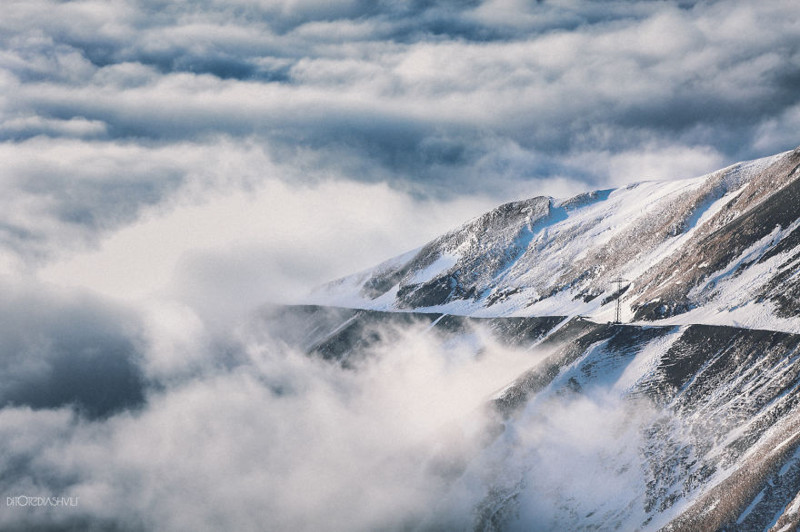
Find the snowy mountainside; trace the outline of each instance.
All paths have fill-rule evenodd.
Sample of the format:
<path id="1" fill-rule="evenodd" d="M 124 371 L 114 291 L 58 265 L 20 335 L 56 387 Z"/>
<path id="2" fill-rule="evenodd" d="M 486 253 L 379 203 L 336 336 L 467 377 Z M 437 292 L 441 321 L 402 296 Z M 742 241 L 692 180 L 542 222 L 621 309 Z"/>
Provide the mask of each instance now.
<path id="1" fill-rule="evenodd" d="M 307 353 L 356 371 L 376 346 L 398 341 L 397 330 L 418 325 L 445 344 L 462 345 L 478 360 L 492 342 L 474 330 L 490 330 L 494 340 L 531 355 L 521 371 L 490 397 L 482 398 L 491 416 L 480 446 L 443 466 L 448 492 L 413 530 L 493 530 L 789 531 L 800 525 L 800 148 L 770 157 L 742 163 L 693 179 L 642 183 L 560 199 L 540 197 L 505 204 L 416 249 L 373 268 L 320 287 L 310 296 L 314 305 L 286 308 L 263 320 L 275 324 L 273 334 L 289 330 L 282 321 L 304 324 L 298 337 Z M 612 323 L 618 303 L 625 323 Z"/>
<path id="2" fill-rule="evenodd" d="M 415 250 L 364 272 L 335 281 L 317 289 L 310 297 L 309 303 L 378 310 L 439 312 L 477 316 L 586 316 L 596 321 L 613 320 L 617 296 L 622 298 L 623 320 L 648 321 L 663 324 L 707 323 L 800 332 L 800 268 L 800 196 L 800 149 L 762 159 L 741 163 L 698 178 L 673 181 L 639 183 L 617 189 L 587 193 L 565 200 L 541 197 L 505 204 Z M 619 294 L 614 279 L 626 279 Z"/>
<path id="3" fill-rule="evenodd" d="M 257 325 L 292 342 L 290 323 L 309 334 L 302 338 L 307 353 L 357 371 L 382 343 L 396 343 L 398 331 L 418 324 L 428 337 L 445 345 L 468 346 L 478 357 L 493 339 L 520 350 L 529 360 L 528 369 L 483 401 L 491 415 L 480 445 L 464 455 L 448 456 L 444 466 L 432 461 L 431 470 L 440 472 L 446 489 L 439 500 L 431 502 L 430 515 L 408 526 L 412 530 L 530 530 L 761 531 L 794 530 L 800 519 L 800 414 L 800 334 L 711 325 L 659 326 L 597 323 L 581 318 L 502 317 L 480 318 L 433 313 L 391 312 L 326 307 L 304 306 L 265 310 Z"/>

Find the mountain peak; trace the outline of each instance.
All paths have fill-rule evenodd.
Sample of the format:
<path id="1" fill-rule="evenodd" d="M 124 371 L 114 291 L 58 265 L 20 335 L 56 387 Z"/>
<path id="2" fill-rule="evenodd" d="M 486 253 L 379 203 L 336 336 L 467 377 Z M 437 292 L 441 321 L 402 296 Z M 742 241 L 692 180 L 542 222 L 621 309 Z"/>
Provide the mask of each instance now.
<path id="1" fill-rule="evenodd" d="M 733 324 L 798 332 L 800 321 L 793 315 L 800 305 L 792 294 L 800 294 L 800 281 L 793 275 L 800 258 L 800 182 L 797 170 L 800 163 L 800 148 L 770 157 L 736 164 L 696 179 L 642 182 L 616 189 L 587 192 L 565 200 L 542 196 L 503 204 L 415 250 L 368 271 L 323 286 L 312 295 L 313 302 L 379 310 L 408 310 L 482 316 L 589 316 L 600 322 L 612 319 L 617 296 L 622 298 L 623 318 L 657 322 Z M 626 278 L 624 293 L 618 293 L 614 279 Z"/>

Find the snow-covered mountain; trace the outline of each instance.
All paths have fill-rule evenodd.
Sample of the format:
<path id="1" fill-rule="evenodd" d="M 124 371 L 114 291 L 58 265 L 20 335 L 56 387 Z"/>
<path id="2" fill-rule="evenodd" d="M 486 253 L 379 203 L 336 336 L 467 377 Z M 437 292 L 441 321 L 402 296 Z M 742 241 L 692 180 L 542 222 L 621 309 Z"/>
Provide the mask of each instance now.
<path id="1" fill-rule="evenodd" d="M 419 248 L 376 267 L 325 285 L 312 294 L 313 305 L 265 309 L 256 324 L 284 341 L 345 368 L 357 370 L 385 344 L 397 342 L 400 330 L 414 330 L 446 347 L 479 358 L 499 344 L 523 353 L 524 369 L 490 396 L 479 398 L 489 414 L 477 446 L 454 445 L 470 449 L 431 466 L 448 490 L 424 518 L 409 518 L 409 530 L 508 530 L 791 531 L 800 526 L 800 227 L 800 148 L 776 156 L 738 164 L 696 179 L 644 183 L 562 199 L 543 197 L 505 204 Z M 612 323 L 619 302 L 622 323 Z"/>
<path id="2" fill-rule="evenodd" d="M 623 321 L 654 321 L 661 324 L 716 323 L 799 333 L 800 261 L 800 198 L 800 148 L 771 157 L 738 164 L 698 178 L 673 181 L 639 183 L 618 189 L 597 191 L 566 199 L 539 197 L 502 205 L 421 247 L 364 272 L 335 281 L 313 292 L 310 303 L 378 310 L 412 310 L 476 316 L 586 316 L 596 321 L 612 321 L 620 286 Z"/>

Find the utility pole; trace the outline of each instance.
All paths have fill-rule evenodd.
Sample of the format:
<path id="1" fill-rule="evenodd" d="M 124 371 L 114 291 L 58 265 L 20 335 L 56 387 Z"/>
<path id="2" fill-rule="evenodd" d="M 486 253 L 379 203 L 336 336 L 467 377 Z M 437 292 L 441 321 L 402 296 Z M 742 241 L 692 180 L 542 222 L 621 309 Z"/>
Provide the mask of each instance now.
<path id="1" fill-rule="evenodd" d="M 614 324 L 621 324 L 621 304 L 622 292 L 621 287 L 623 282 L 629 282 L 620 276 L 613 281 L 617 283 L 617 293 L 616 304 L 615 319 Z"/>

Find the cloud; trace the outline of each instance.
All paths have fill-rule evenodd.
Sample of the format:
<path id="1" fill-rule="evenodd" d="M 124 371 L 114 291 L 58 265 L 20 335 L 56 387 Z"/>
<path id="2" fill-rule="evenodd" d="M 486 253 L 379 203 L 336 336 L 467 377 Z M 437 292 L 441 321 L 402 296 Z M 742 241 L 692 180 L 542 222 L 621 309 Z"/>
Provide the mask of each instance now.
<path id="1" fill-rule="evenodd" d="M 628 494 L 640 494 L 632 503 L 639 506 L 620 526 L 629 528 L 641 525 L 647 471 L 639 452 L 645 436 L 642 431 L 658 412 L 647 405 L 620 399 L 602 388 L 583 396 L 566 393 L 536 399 L 525 411 L 501 424 L 485 407 L 490 396 L 543 358 L 544 353 L 503 348 L 480 328 L 442 336 L 421 324 L 403 328 L 376 327 L 373 332 L 381 338 L 351 370 L 307 355 L 270 337 L 257 328 L 239 330 L 235 365 L 214 364 L 186 379 L 162 379 L 147 391 L 147 401 L 140 409 L 123 411 L 102 419 L 86 420 L 65 409 L 3 408 L 0 412 L 0 435 L 8 443 L 0 461 L 3 492 L 13 495 L 78 497 L 79 506 L 56 511 L 8 509 L 0 515 L 0 528 L 39 526 L 134 530 L 290 529 L 294 530 L 461 529 L 491 524 L 514 530 L 573 528 L 586 513 L 608 516 L 632 504 Z M 210 345 L 207 334 L 171 322 L 151 334 L 164 337 L 156 358 L 181 328 L 197 346 Z M 598 483 L 612 487 L 621 499 L 596 491 Z M 572 513 L 556 511 L 566 505 L 576 510 Z M 206 349 L 209 361 L 220 355 Z"/>
<path id="2" fill-rule="evenodd" d="M 177 297 L 197 308 L 221 316 L 229 312 L 228 322 L 268 300 L 295 300 L 320 283 L 352 272 L 414 247 L 493 206 L 495 200 L 486 196 L 441 199 L 423 198 L 380 183 L 361 183 L 341 177 L 348 165 L 358 165 L 358 161 L 327 161 L 315 153 L 298 151 L 285 163 L 252 138 L 246 141 L 222 138 L 200 143 L 149 145 L 111 141 L 35 137 L 15 144 L 0 145 L 7 171 L 0 180 L 8 194 L 3 196 L 2 255 L 5 275 L 33 277 L 52 283 L 92 290 L 110 297 L 140 298 L 160 292 L 163 297 Z"/>
<path id="3" fill-rule="evenodd" d="M 502 201 L 540 194 L 563 195 L 645 177 L 666 179 L 707 172 L 729 163 L 794 147 L 791 116 L 797 105 L 798 35 L 789 15 L 791 3 L 604 3 L 601 9 L 588 2 L 418 2 L 410 4 L 349 2 L 323 6 L 317 2 L 196 2 L 164 9 L 158 2 L 39 2 L 12 2 L 0 26 L 0 150 L 4 159 L 2 235 L 6 271 L 98 243 L 108 233 L 135 222 L 150 206 L 169 205 L 183 186 L 197 187 L 197 174 L 247 175 L 239 183 L 278 178 L 287 182 L 331 180 L 379 183 L 423 197 L 452 201 L 476 195 Z M 414 238 L 419 245 L 430 232 Z"/>
<path id="4" fill-rule="evenodd" d="M 23 138 L 28 134 L 34 135 L 88 137 L 105 137 L 106 129 L 105 122 L 88 120 L 81 117 L 75 117 L 68 120 L 48 119 L 36 116 L 31 117 L 23 117 L 6 121 L 2 126 L 0 133 L 16 138 Z"/>
<path id="5" fill-rule="evenodd" d="M 641 453 L 647 443 L 644 430 L 655 418 L 656 410 L 650 405 L 600 394 L 596 396 L 567 398 L 539 408 L 528 418 L 519 422 L 518 440 L 509 445 L 515 458 L 507 459 L 511 470 L 517 473 L 521 486 L 517 508 L 519 516 L 508 523 L 508 530 L 551 530 L 576 529 L 594 516 L 603 528 L 636 529 L 648 520 L 644 510 L 649 471 L 647 461 Z M 565 506 L 572 507 L 570 512 L 562 511 Z"/>
<path id="6" fill-rule="evenodd" d="M 22 285 L 4 280 L 3 285 L 4 299 L 0 309 L 0 364 L 2 375 L 0 379 L 0 403 L 3 407 L 14 405 L 43 409 L 65 406 L 74 407 L 91 417 L 106 416 L 119 410 L 136 407 L 144 401 L 144 379 L 140 366 L 140 324 L 135 312 L 85 294 L 50 289 L 37 285 Z"/>
<path id="7" fill-rule="evenodd" d="M 704 174 L 713 169 L 718 169 L 724 167 L 724 160 L 720 154 L 708 146 L 689 147 L 655 143 L 632 152 L 584 152 L 570 162 L 575 167 L 581 167 L 595 162 L 607 167 L 612 178 L 610 184 L 617 186 L 648 180 L 664 179 L 665 175 L 688 178 Z"/>
<path id="8" fill-rule="evenodd" d="M 243 191 L 210 193 L 202 187 L 193 200 L 178 195 L 171 209 L 153 210 L 140 221 L 114 233 L 96 250 L 75 255 L 41 269 L 39 277 L 55 284 L 79 286 L 111 296 L 138 299 L 155 296 L 180 299 L 205 316 L 230 323 L 266 301 L 292 301 L 303 297 L 309 288 L 371 265 L 451 229 L 451 220 L 476 216 L 492 205 L 488 198 L 432 203 L 393 190 L 385 185 L 326 181 L 292 187 L 275 177 Z M 272 168 L 276 176 L 282 175 L 279 167 Z"/>
<path id="9" fill-rule="evenodd" d="M 169 150 L 124 143 L 91 141 L 38 136 L 22 142 L 0 143 L 0 152 L 5 168 L 0 184 L 5 192 L 2 198 L 3 212 L 0 223 L 0 237 L 6 254 L 13 254 L 28 263 L 91 243 L 105 232 L 135 220 L 144 206 L 159 203 L 180 185 L 184 176 L 184 170 L 175 158 L 181 151 L 174 146 Z"/>
<path id="10" fill-rule="evenodd" d="M 35 135 L 31 116 L 40 118 L 40 134 L 54 134 L 49 121 L 79 119 L 101 124 L 110 138 L 170 142 L 202 139 L 210 135 L 257 136 L 272 150 L 285 154 L 299 147 L 321 153 L 325 159 L 360 159 L 366 171 L 349 174 L 350 179 L 386 179 L 398 186 L 412 184 L 427 193 L 490 191 L 503 176 L 478 174 L 473 162 L 489 155 L 496 140 L 521 147 L 533 159 L 553 158 L 562 163 L 574 153 L 647 151 L 651 141 L 713 150 L 725 163 L 766 153 L 752 142 L 758 127 L 778 117 L 796 103 L 798 33 L 786 17 L 787 1 L 758 3 L 604 3 L 602 10 L 583 2 L 415 3 L 406 8 L 351 2 L 323 8 L 316 3 L 240 2 L 226 9 L 208 1 L 156 12 L 154 4 L 118 2 L 117 9 L 105 10 L 83 2 L 48 5 L 62 15 L 35 30 L 24 22 L 24 8 L 18 4 L 6 25 L 9 58 L 6 70 L 17 88 L 6 95 L 10 121 L 29 120 L 27 129 L 6 126 L 11 135 Z M 583 169 L 592 181 L 610 181 L 607 167 Z M 536 175 L 522 174 L 517 181 L 554 177 L 539 164 Z M 779 149 L 795 146 L 796 139 L 784 139 Z M 464 26 L 473 25 L 473 38 L 465 38 Z M 445 139 L 448 149 L 431 151 Z M 98 49 L 107 50 L 108 58 L 97 58 Z"/>
<path id="11" fill-rule="evenodd" d="M 438 462 L 448 457 L 457 461 L 476 450 L 469 434 L 480 434 L 484 399 L 531 363 L 532 354 L 509 351 L 489 341 L 479 356 L 473 343 L 449 343 L 415 328 L 394 334 L 395 342 L 379 345 L 358 371 L 346 370 L 268 341 L 255 342 L 244 337 L 245 363 L 150 392 L 146 408 L 91 422 L 78 420 L 66 410 L 0 409 L 0 430 L 10 443 L 0 462 L 4 494 L 77 497 L 80 506 L 56 512 L 2 512 L 2 526 L 60 526 L 117 527 L 122 529 L 209 530 L 222 526 L 243 530 L 279 529 L 308 530 L 364 530 L 407 527 L 419 522 L 430 512 L 431 504 L 446 491 L 449 474 Z M 446 445 L 451 439 L 462 447 Z"/>

